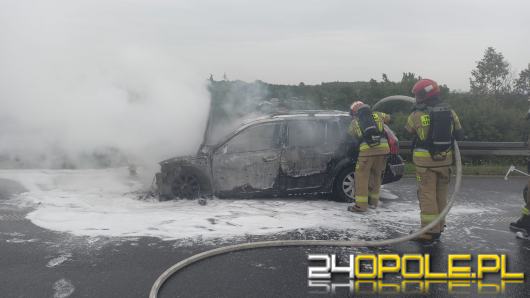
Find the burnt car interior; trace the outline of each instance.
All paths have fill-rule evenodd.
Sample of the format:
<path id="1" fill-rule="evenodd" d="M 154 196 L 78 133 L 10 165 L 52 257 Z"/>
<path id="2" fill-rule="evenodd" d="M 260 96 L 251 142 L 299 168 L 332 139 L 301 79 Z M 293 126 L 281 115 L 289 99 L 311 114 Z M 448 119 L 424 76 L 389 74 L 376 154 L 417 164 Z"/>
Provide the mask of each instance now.
<path id="1" fill-rule="evenodd" d="M 287 143 L 284 151 L 281 157 L 281 171 L 284 176 L 285 188 L 286 191 L 295 191 L 299 189 L 317 189 L 323 187 L 325 183 L 330 177 L 330 168 L 337 157 L 341 155 L 338 151 L 341 143 L 347 142 L 346 133 L 346 129 L 342 126 L 340 126 L 337 118 L 325 119 L 292 120 L 287 121 Z"/>
<path id="2" fill-rule="evenodd" d="M 247 128 L 217 148 L 214 152 L 212 158 L 212 165 L 213 183 L 216 190 L 221 193 L 230 192 L 270 192 L 277 191 L 277 180 L 279 172 L 280 162 L 280 157 L 282 149 L 281 139 L 282 129 L 281 123 L 266 123 L 264 124 L 258 124 Z"/>

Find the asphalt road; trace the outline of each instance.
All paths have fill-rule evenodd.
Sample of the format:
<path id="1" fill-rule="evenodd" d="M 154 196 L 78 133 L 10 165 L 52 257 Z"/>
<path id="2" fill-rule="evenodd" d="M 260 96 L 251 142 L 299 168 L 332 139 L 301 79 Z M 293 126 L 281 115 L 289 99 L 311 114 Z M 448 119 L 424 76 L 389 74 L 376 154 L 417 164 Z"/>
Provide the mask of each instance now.
<path id="1" fill-rule="evenodd" d="M 169 280 L 161 293 L 161 297 L 317 297 L 391 293 L 396 288 L 379 282 L 371 293 L 362 283 L 356 291 L 354 283 L 349 287 L 347 279 L 334 279 L 335 294 L 331 284 L 310 285 L 307 278 L 307 254 L 312 253 L 337 254 L 343 262 L 350 253 L 430 253 L 433 257 L 433 270 L 442 271 L 446 269 L 447 253 L 484 253 L 507 254 L 510 271 L 530 273 L 530 241 L 517 239 L 507 229 L 508 224 L 519 216 L 522 203 L 520 194 L 527 180 L 516 178 L 506 181 L 497 177 L 466 177 L 464 181 L 461 195 L 457 204 L 471 203 L 477 206 L 492 207 L 479 210 L 495 210 L 462 215 L 450 214 L 447 229 L 439 243 L 425 246 L 412 241 L 394 246 L 369 249 L 334 248 L 330 247 L 263 249 L 228 254 L 206 260 L 187 268 Z M 154 238 L 106 238 L 79 237 L 43 229 L 33 224 L 24 217 L 31 210 L 10 203 L 9 196 L 23 191 L 23 187 L 12 181 L 0 179 L 0 296 L 5 297 L 146 297 L 153 282 L 163 271 L 173 264 L 192 255 L 218 246 L 215 241 L 196 241 L 194 245 L 181 246 L 178 241 L 164 241 Z M 332 231 L 316 231 L 305 230 L 265 236 L 248 235 L 246 239 L 235 240 L 230 243 L 275 239 L 334 239 L 343 234 Z M 428 294 L 443 297 L 462 293 L 467 296 L 480 296 L 477 282 L 466 284 L 435 283 L 428 285 Z M 416 204 L 414 179 L 407 178 L 389 187 L 391 191 L 400 196 L 400 200 Z M 509 283 L 496 294 L 512 297 L 526 297 L 530 290 L 527 280 L 521 283 Z M 396 226 L 386 226 L 386 233 L 398 235 Z M 393 201 L 387 201 L 382 208 L 391 212 Z M 412 291 L 426 284 L 404 288 Z M 398 285 L 402 285 L 400 280 L 389 280 Z M 495 287 L 481 288 L 491 292 Z M 493 284 L 500 284 L 500 280 L 492 280 Z"/>

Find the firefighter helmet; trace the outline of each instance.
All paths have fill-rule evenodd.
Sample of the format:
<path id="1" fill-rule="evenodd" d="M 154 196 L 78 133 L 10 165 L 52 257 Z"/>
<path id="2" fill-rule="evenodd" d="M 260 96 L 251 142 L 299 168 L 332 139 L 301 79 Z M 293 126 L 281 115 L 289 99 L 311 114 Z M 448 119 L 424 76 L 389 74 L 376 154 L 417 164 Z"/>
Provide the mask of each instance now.
<path id="1" fill-rule="evenodd" d="M 351 113 L 356 113 L 359 109 L 360 108 L 365 105 L 364 102 L 360 101 L 355 101 L 355 103 L 354 101 L 350 107 Z"/>
<path id="2" fill-rule="evenodd" d="M 416 101 L 419 103 L 423 102 L 434 97 L 436 97 L 440 95 L 440 89 L 438 85 L 435 81 L 428 79 L 421 79 L 413 86 L 412 91 L 416 98 Z"/>

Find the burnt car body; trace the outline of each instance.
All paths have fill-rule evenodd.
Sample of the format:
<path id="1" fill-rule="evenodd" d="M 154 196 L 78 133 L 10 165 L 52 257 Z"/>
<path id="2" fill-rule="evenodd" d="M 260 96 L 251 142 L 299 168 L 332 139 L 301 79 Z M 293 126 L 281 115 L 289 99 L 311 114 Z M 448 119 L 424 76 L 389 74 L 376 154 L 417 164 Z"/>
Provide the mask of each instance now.
<path id="1" fill-rule="evenodd" d="M 177 157 L 160 162 L 161 172 L 156 174 L 156 182 L 161 199 L 183 198 L 194 198 L 214 195 L 220 197 L 258 197 L 287 196 L 295 194 L 333 194 L 336 199 L 343 201 L 351 201 L 353 194 L 354 169 L 358 153 L 351 137 L 346 133 L 352 118 L 347 113 L 340 111 L 299 111 L 286 114 L 265 116 L 243 124 L 216 144 L 209 146 L 203 145 L 195 156 Z M 395 149 L 389 156 L 382 183 L 387 183 L 399 180 L 403 173 L 403 161 Z M 397 146 L 397 140 L 391 131 L 386 128 L 388 134 L 396 140 L 392 146 Z"/>

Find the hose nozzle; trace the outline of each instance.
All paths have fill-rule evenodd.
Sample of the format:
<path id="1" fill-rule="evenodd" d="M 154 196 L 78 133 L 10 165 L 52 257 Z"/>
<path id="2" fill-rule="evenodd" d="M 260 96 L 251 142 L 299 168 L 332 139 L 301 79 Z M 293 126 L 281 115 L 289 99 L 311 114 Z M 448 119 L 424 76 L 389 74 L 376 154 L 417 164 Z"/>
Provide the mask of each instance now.
<path id="1" fill-rule="evenodd" d="M 513 172 L 517 172 L 528 177 L 530 177 L 530 175 L 527 173 L 523 171 L 519 170 L 513 165 L 511 165 L 508 170 L 504 178 L 504 180 L 508 180 L 508 176 Z"/>

